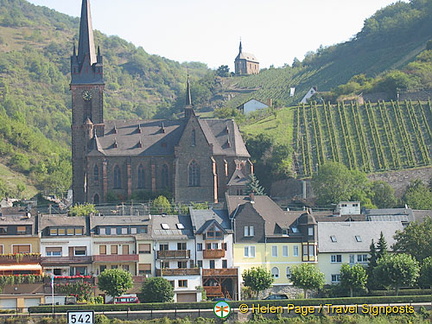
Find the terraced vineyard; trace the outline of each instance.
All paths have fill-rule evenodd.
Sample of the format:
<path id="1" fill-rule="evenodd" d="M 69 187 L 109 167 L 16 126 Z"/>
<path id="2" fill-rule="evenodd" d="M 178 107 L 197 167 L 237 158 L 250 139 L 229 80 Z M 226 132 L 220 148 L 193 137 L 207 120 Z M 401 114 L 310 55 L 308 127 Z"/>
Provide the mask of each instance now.
<path id="1" fill-rule="evenodd" d="M 432 102 L 419 103 L 409 102 L 382 102 L 377 104 L 345 104 L 331 105 L 314 103 L 297 107 L 294 113 L 294 131 L 293 135 L 294 151 L 294 163 L 298 177 L 310 177 L 326 160 L 340 162 L 352 169 L 357 169 L 368 173 L 373 172 L 417 167 L 431 164 L 432 148 Z"/>

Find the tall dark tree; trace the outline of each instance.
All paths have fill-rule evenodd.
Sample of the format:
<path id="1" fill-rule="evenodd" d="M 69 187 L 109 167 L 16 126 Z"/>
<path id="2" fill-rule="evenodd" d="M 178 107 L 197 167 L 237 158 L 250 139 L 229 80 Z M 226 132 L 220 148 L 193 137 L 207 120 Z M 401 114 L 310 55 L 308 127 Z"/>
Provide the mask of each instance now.
<path id="1" fill-rule="evenodd" d="M 256 176 L 253 173 L 249 175 L 249 181 L 247 185 L 247 194 L 251 194 L 252 193 L 256 195 L 265 195 L 265 191 L 263 187 L 260 185 L 259 181 Z"/>

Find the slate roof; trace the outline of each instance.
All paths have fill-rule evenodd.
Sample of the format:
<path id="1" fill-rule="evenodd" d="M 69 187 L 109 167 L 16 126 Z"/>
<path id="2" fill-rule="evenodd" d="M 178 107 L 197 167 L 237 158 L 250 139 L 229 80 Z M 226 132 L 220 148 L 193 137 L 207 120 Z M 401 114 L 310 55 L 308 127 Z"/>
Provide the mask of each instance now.
<path id="1" fill-rule="evenodd" d="M 196 234 L 200 234 L 204 232 L 209 226 L 215 222 L 221 226 L 224 230 L 230 232 L 231 228 L 231 223 L 226 210 L 214 210 L 210 209 L 204 210 L 199 210 L 191 208 L 190 211 L 191 221 L 193 230 Z"/>
<path id="2" fill-rule="evenodd" d="M 256 212 L 265 220 L 265 236 L 271 236 L 278 235 L 278 229 L 288 229 L 296 220 L 301 213 L 295 212 L 285 212 L 269 197 L 264 195 L 260 196 L 255 195 L 253 201 L 252 205 Z M 252 203 L 250 197 L 246 196 L 233 196 L 227 195 L 227 204 L 229 213 L 231 217 L 235 216 L 234 213 L 238 206 L 248 203 Z"/>
<path id="3" fill-rule="evenodd" d="M 96 136 L 93 138 L 92 149 L 88 156 L 173 156 L 175 147 L 179 142 L 184 130 L 186 123 L 186 119 L 180 120 L 127 120 L 105 121 L 105 134 L 102 136 Z M 213 155 L 219 155 L 250 157 L 237 126 L 233 120 L 203 119 L 197 119 L 209 144 L 213 145 Z"/>
<path id="4" fill-rule="evenodd" d="M 413 211 L 408 208 L 394 208 L 392 209 L 366 209 L 365 213 L 367 217 L 367 220 L 372 221 L 393 221 L 391 220 L 397 221 L 412 222 L 414 219 Z"/>
<path id="5" fill-rule="evenodd" d="M 229 182 L 228 181 L 228 186 L 245 186 L 249 182 L 249 178 L 245 176 L 243 172 L 241 170 L 237 169 L 236 169 L 233 174 Z"/>
<path id="6" fill-rule="evenodd" d="M 24 215 L 8 215 L 6 216 L 0 216 L 0 225 L 32 225 L 36 222 L 34 217 L 27 217 Z"/>
<path id="7" fill-rule="evenodd" d="M 79 216 L 75 217 L 71 217 L 64 215 L 41 215 L 40 218 L 40 229 L 42 230 L 48 227 L 70 226 L 79 226 L 86 227 L 86 223 L 87 217 L 81 217 Z"/>
<path id="8" fill-rule="evenodd" d="M 382 232 L 387 242 L 389 249 L 395 242 L 393 237 L 396 231 L 404 229 L 402 222 L 398 221 L 384 221 L 380 222 L 361 221 L 357 222 L 318 222 L 318 245 L 319 253 L 339 252 L 343 253 L 354 252 L 368 252 L 370 249 L 370 245 L 373 239 L 375 243 L 379 241 L 380 233 Z M 336 242 L 332 242 L 331 236 L 335 236 Z M 356 235 L 360 237 L 361 241 L 359 243 L 356 239 Z"/>
<path id="9" fill-rule="evenodd" d="M 153 239 L 158 241 L 163 240 L 187 240 L 193 238 L 192 225 L 190 219 L 191 218 L 187 216 L 169 215 L 153 215 L 151 219 L 152 226 L 152 230 L 151 234 Z M 184 227 L 184 229 L 180 229 L 177 224 L 182 224 Z M 162 224 L 167 225 L 167 229 L 164 229 Z"/>
<path id="10" fill-rule="evenodd" d="M 256 58 L 254 54 L 245 52 L 240 52 L 236 58 L 236 60 L 241 59 L 243 59 L 248 61 L 257 62 L 258 64 L 258 59 Z"/>

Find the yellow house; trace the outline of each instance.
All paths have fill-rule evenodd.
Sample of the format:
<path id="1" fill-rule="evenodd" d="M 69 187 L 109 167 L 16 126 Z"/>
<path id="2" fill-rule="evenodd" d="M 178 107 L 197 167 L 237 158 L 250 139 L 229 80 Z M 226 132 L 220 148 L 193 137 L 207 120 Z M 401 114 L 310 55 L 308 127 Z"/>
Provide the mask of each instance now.
<path id="1" fill-rule="evenodd" d="M 317 224 L 313 216 L 308 212 L 285 212 L 276 203 L 266 196 L 227 196 L 227 204 L 232 223 L 234 234 L 234 266 L 239 267 L 240 273 L 253 267 L 264 267 L 271 272 L 275 280 L 274 286 L 290 285 L 290 270 L 292 266 L 305 262 L 317 263 Z"/>

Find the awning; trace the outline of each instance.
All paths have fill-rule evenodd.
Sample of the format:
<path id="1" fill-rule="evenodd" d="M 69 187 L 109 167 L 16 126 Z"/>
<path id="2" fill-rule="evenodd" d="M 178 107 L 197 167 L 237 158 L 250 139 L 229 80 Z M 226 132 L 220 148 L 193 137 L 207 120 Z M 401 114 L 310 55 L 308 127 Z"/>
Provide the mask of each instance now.
<path id="1" fill-rule="evenodd" d="M 42 271 L 42 266 L 38 264 L 14 264 L 12 265 L 0 265 L 0 271 L 15 271 L 19 270 L 24 271 L 33 270 L 38 271 Z"/>

